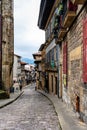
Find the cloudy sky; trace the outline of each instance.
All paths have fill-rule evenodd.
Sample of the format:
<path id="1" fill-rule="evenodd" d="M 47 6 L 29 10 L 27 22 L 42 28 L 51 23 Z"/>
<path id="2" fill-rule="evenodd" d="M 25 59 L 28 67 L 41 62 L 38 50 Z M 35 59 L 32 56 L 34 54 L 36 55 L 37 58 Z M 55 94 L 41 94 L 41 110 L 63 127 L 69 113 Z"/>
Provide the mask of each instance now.
<path id="1" fill-rule="evenodd" d="M 44 31 L 40 30 L 37 25 L 39 12 L 40 2 L 42 0 L 14 0 L 14 50 L 15 54 L 19 55 L 23 57 L 33 59 L 32 54 L 38 51 L 39 48 L 41 44 L 43 44 L 45 40 L 44 41 L 45 37 Z"/>

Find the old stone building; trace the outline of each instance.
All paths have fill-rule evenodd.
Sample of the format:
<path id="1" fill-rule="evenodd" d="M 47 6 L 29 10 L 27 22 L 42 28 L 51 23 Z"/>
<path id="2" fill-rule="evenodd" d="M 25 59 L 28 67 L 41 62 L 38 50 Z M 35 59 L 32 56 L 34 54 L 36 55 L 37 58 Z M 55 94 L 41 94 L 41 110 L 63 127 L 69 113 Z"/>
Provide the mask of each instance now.
<path id="1" fill-rule="evenodd" d="M 9 88 L 12 86 L 13 78 L 13 67 L 14 51 L 14 25 L 13 10 L 13 0 L 0 0 L 0 6 L 1 4 L 0 8 L 1 12 L 0 10 L 0 85 L 1 89 L 3 89 L 9 92 Z"/>
<path id="2" fill-rule="evenodd" d="M 58 83 L 57 81 L 58 77 L 57 62 L 57 45 L 55 44 L 55 40 L 52 33 L 54 22 L 54 14 L 52 18 L 52 19 L 49 20 L 50 14 L 53 7 L 53 4 L 56 2 L 53 0 L 51 2 L 45 1 L 45 2 L 42 0 L 41 3 L 39 18 L 38 23 L 39 28 L 45 30 L 45 40 L 46 38 L 45 45 L 46 43 L 45 52 L 46 52 L 45 55 L 46 53 L 45 63 L 46 83 L 45 82 L 48 91 L 50 92 L 48 93 L 52 93 L 56 94 L 58 93 L 57 90 L 57 83 Z"/>
<path id="3" fill-rule="evenodd" d="M 38 53 L 34 53 L 33 56 L 33 57 L 35 61 L 33 62 L 37 65 L 35 66 L 36 72 L 36 89 L 42 89 L 41 80 L 41 74 L 42 68 L 41 63 L 42 57 L 41 52 L 36 52 Z"/>
<path id="4" fill-rule="evenodd" d="M 21 56 L 20 56 L 16 54 L 14 54 L 14 58 L 13 71 L 13 80 L 15 81 L 19 81 L 20 78 L 21 80 L 21 62 L 20 64 L 21 60 Z"/>
<path id="5" fill-rule="evenodd" d="M 27 65 L 27 63 L 22 61 L 20 62 L 21 66 L 21 76 L 20 76 L 22 81 L 22 85 L 23 87 L 26 86 L 26 81 L 25 76 L 26 78 L 26 72 L 25 65 Z"/>
<path id="6" fill-rule="evenodd" d="M 45 50 L 45 44 L 41 44 L 40 48 L 39 49 L 40 53 L 41 51 L 41 64 L 40 62 L 41 68 L 40 77 L 41 81 L 40 79 L 41 83 L 41 87 L 44 91 L 45 90 L 47 86 L 46 85 L 46 78 L 45 74 L 46 76 L 45 65 L 45 52 L 46 48 Z"/>
<path id="7" fill-rule="evenodd" d="M 52 0 L 50 3 L 46 0 L 41 0 L 40 11 L 39 15 L 38 24 L 39 28 L 45 30 L 46 42 L 46 63 L 48 63 L 47 67 L 47 71 L 49 83 L 48 85 L 49 87 L 49 92 L 56 94 L 56 89 L 57 91 L 58 97 L 59 97 L 70 106 L 77 112 L 79 113 L 80 117 L 83 121 L 87 122 L 87 1 L 85 0 Z M 56 69 L 58 70 L 55 70 L 55 66 L 56 64 Z"/>

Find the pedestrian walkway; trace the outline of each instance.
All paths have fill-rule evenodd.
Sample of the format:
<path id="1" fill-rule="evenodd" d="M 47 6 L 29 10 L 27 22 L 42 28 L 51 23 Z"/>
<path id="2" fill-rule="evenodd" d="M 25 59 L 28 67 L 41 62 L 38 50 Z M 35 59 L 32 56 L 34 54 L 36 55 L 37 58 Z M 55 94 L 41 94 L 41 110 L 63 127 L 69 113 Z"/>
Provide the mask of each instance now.
<path id="1" fill-rule="evenodd" d="M 24 92 L 23 95 L 15 102 L 10 105 L 9 105 L 4 109 L 0 109 L 0 130 L 60 130 L 59 120 L 58 119 L 54 108 L 50 100 L 46 99 L 48 98 L 42 95 L 42 94 L 35 91 L 35 86 L 32 84 L 31 86 L 27 86 L 24 90 L 23 88 Z"/>
<path id="2" fill-rule="evenodd" d="M 19 97 L 23 94 L 23 90 L 22 92 L 18 91 L 15 92 L 10 94 L 10 98 L 8 99 L 0 99 L 0 108 L 2 108 L 9 104 L 13 102 Z"/>
<path id="3" fill-rule="evenodd" d="M 38 92 L 42 93 L 44 95 L 49 98 L 52 102 L 54 106 L 60 122 L 61 129 L 64 130 L 87 130 L 87 124 L 86 124 L 83 122 L 81 122 L 73 111 L 73 110 L 70 109 L 65 103 L 61 101 L 62 100 L 57 98 L 59 97 L 52 95 L 48 94 L 41 90 L 38 90 Z"/>
<path id="4" fill-rule="evenodd" d="M 8 99 L 0 99 L 0 108 L 2 108 L 8 105 L 13 102 L 17 99 L 22 95 L 24 91 L 20 91 L 19 89 L 17 90 L 15 90 L 14 93 L 10 93 L 10 98 Z M 22 89 L 24 89 L 29 86 L 31 86 L 31 84 L 26 86 Z"/>

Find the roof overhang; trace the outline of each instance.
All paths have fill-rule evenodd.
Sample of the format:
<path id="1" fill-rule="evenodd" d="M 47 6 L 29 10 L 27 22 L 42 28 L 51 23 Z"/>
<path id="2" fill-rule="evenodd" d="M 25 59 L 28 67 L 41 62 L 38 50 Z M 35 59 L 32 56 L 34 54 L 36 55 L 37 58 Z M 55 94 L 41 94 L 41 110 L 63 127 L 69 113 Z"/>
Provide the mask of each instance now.
<path id="1" fill-rule="evenodd" d="M 23 65 L 27 65 L 29 63 L 22 62 L 21 60 L 20 64 Z"/>
<path id="2" fill-rule="evenodd" d="M 45 45 L 46 44 L 41 44 L 40 49 L 39 47 L 39 51 L 42 51 L 44 49 Z"/>
<path id="3" fill-rule="evenodd" d="M 34 59 L 36 59 L 36 56 L 40 57 L 41 56 L 41 52 L 37 52 L 37 53 L 32 54 Z"/>
<path id="4" fill-rule="evenodd" d="M 41 0 L 40 8 L 38 21 L 38 25 L 40 29 L 44 30 L 49 16 L 52 8 L 54 4 L 55 0 L 50 0 L 52 1 L 48 0 Z"/>
<path id="5" fill-rule="evenodd" d="M 41 60 L 35 60 L 34 63 L 37 64 L 41 63 Z"/>

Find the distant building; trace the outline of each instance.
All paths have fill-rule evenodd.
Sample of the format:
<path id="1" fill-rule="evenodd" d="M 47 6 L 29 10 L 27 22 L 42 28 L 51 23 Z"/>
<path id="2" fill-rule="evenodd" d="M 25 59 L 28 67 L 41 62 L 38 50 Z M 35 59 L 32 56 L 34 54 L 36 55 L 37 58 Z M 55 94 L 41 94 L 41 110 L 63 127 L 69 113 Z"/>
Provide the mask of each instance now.
<path id="1" fill-rule="evenodd" d="M 26 63 L 22 61 L 20 62 L 21 66 L 21 78 L 23 86 L 23 88 L 26 84 L 26 83 L 25 76 L 26 78 L 25 66 L 27 63 Z"/>
<path id="2" fill-rule="evenodd" d="M 41 86 L 43 90 L 47 90 L 48 92 L 48 82 L 46 72 L 46 63 L 45 65 L 46 57 L 46 47 L 45 42 L 43 45 L 42 43 L 39 49 L 39 50 L 41 53 L 41 64 L 40 62 L 41 68 L 40 78 L 41 80 Z"/>
<path id="3" fill-rule="evenodd" d="M 41 69 L 42 71 L 41 64 L 41 60 L 42 58 L 40 50 L 39 52 L 33 54 L 33 57 L 35 61 L 34 62 L 36 65 L 35 69 L 36 67 L 36 87 L 38 88 L 42 88 L 41 81 Z"/>
<path id="4" fill-rule="evenodd" d="M 45 30 L 45 55 L 44 59 L 45 58 L 44 62 L 45 78 L 46 82 L 45 83 L 46 88 L 49 92 L 50 93 L 56 94 L 56 95 L 58 94 L 59 95 L 57 87 L 58 83 L 58 70 L 57 67 L 58 69 L 57 65 L 58 63 L 57 59 L 58 61 L 58 57 L 57 54 L 58 56 L 57 46 L 55 42 L 55 39 L 53 34 L 54 20 L 54 13 L 56 13 L 51 11 L 53 11 L 55 2 L 54 0 L 49 1 L 45 0 L 46 1 L 42 0 L 41 1 L 39 16 L 38 23 L 39 28 Z M 50 13 L 52 12 L 52 14 Z M 41 71 L 43 71 L 42 69 Z M 41 61 L 42 63 L 42 60 Z"/>
<path id="5" fill-rule="evenodd" d="M 21 80 L 21 56 L 14 54 L 14 58 L 13 71 L 13 80 L 15 81 L 19 81 L 20 78 Z"/>
<path id="6" fill-rule="evenodd" d="M 30 64 L 26 64 L 28 65 L 25 65 L 25 76 L 26 84 L 28 84 L 33 81 L 35 80 L 35 72 L 34 65 Z"/>

